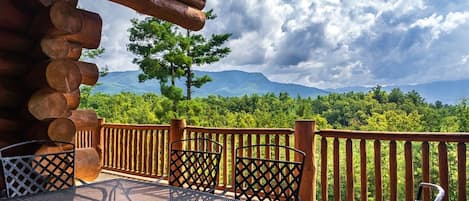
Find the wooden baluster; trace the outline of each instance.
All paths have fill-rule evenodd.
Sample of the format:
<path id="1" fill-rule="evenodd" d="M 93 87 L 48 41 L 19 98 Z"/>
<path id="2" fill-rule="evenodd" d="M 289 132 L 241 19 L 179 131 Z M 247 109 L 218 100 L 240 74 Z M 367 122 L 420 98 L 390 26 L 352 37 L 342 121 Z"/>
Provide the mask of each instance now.
<path id="1" fill-rule="evenodd" d="M 125 170 L 130 172 L 132 169 L 132 161 L 134 161 L 132 155 L 132 144 L 133 136 L 131 130 L 127 129 L 124 129 L 122 133 L 126 136 L 125 151 L 125 160 L 127 161 Z"/>
<path id="2" fill-rule="evenodd" d="M 239 147 L 245 146 L 244 145 L 244 143 L 243 134 L 239 134 L 238 137 Z M 239 151 L 240 156 L 244 156 L 244 150 L 242 149 L 240 149 L 240 153 Z"/>
<path id="3" fill-rule="evenodd" d="M 154 169 L 153 163 L 156 161 L 154 149 L 154 140 L 155 132 L 157 132 L 157 130 L 152 130 L 150 131 L 149 142 L 149 152 L 148 156 L 149 164 L 149 176 L 151 176 L 151 178 L 154 174 L 155 176 Z"/>
<path id="4" fill-rule="evenodd" d="M 270 147 L 266 146 L 268 147 L 265 147 L 265 155 L 266 159 L 270 159 L 271 158 L 270 155 Z M 265 144 L 270 144 L 270 135 L 268 134 L 266 135 L 265 136 Z"/>
<path id="5" fill-rule="evenodd" d="M 159 148 L 160 156 L 159 163 L 160 161 L 159 169 L 161 173 L 161 176 L 164 176 L 165 174 L 165 169 L 166 171 L 165 164 L 166 164 L 165 155 L 166 150 L 164 144 L 165 146 L 166 141 L 165 139 L 166 137 L 165 133 L 167 132 L 164 132 L 160 134 L 159 139 L 160 137 Z M 169 141 L 168 142 L 169 144 Z"/>
<path id="6" fill-rule="evenodd" d="M 201 145 L 201 150 L 205 152 L 206 150 L 207 152 L 207 148 L 205 142 L 206 141 L 201 141 L 199 142 Z M 205 132 L 201 132 L 200 135 L 201 135 L 200 138 L 206 138 L 206 133 Z"/>
<path id="7" fill-rule="evenodd" d="M 222 179 L 220 174 L 221 170 L 219 170 L 218 177 L 217 181 L 218 181 L 217 185 L 219 186 L 217 187 L 222 187 L 221 184 L 222 183 L 221 179 Z M 216 141 L 221 144 L 222 143 L 221 138 L 221 134 L 217 133 L 216 136 Z M 221 148 L 220 148 L 216 145 L 215 145 L 217 153 L 218 152 L 222 151 Z M 220 160 L 220 165 L 222 162 L 222 158 L 218 159 Z M 223 152 L 221 156 L 222 157 L 223 157 Z M 220 167 L 223 168 L 223 166 Z"/>
<path id="8" fill-rule="evenodd" d="M 366 144 L 366 140 L 364 139 L 363 138 L 360 142 L 360 166 L 361 186 L 361 201 L 367 201 L 368 199 L 368 194 L 367 196 L 368 191 L 367 178 L 367 161 Z"/>
<path id="9" fill-rule="evenodd" d="M 375 170 L 375 200 L 378 201 L 383 201 L 382 192 L 382 185 L 381 166 L 381 144 L 379 140 L 375 140 L 374 145 L 374 162 L 375 162 L 374 166 Z"/>
<path id="10" fill-rule="evenodd" d="M 276 160 L 280 160 L 280 152 L 279 147 L 276 147 L 275 150 L 275 158 Z M 275 137 L 275 145 L 280 145 L 280 138 L 278 134 L 276 134 Z"/>
<path id="11" fill-rule="evenodd" d="M 333 168 L 334 174 L 333 172 L 334 178 L 334 201 L 339 201 L 341 200 L 340 191 L 340 167 L 339 163 L 340 159 L 339 153 L 339 139 L 337 138 L 335 138 L 333 144 L 333 158 L 334 164 Z"/>
<path id="12" fill-rule="evenodd" d="M 195 150 L 199 150 L 199 145 L 197 144 L 200 144 L 196 142 L 198 141 L 194 141 L 194 148 Z M 195 132 L 195 138 L 199 138 L 200 136 L 199 137 L 199 132 Z"/>
<path id="13" fill-rule="evenodd" d="M 249 147 L 250 146 L 252 145 L 252 136 L 250 133 L 247 137 L 247 141 Z M 250 149 L 252 148 L 248 149 L 248 157 L 250 157 L 251 159 L 252 155 L 252 149 Z"/>
<path id="14" fill-rule="evenodd" d="M 255 148 L 257 149 L 256 152 L 256 157 L 259 158 L 260 158 L 261 154 L 260 147 Z M 256 144 L 260 144 L 260 136 L 258 133 L 256 136 Z"/>
<path id="15" fill-rule="evenodd" d="M 113 156 L 113 168 L 117 168 L 118 152 L 118 148 L 117 139 L 119 132 L 118 128 L 117 130 L 116 128 L 113 133 L 113 153 L 114 151 Z"/>
<path id="16" fill-rule="evenodd" d="M 132 171 L 137 173 L 138 171 L 140 161 L 138 161 L 139 155 L 139 147 L 138 138 L 138 134 L 136 130 L 131 130 L 131 131 L 133 138 L 133 153 L 132 157 L 133 159 L 134 165 L 132 169 Z M 135 160 L 136 159 L 138 160 Z"/>
<path id="17" fill-rule="evenodd" d="M 212 149 L 213 145 L 214 144 L 210 143 L 208 145 L 207 143 L 208 149 L 209 150 L 207 151 L 212 152 Z M 211 140 L 213 140 L 213 135 L 210 131 L 210 133 L 208 133 L 208 138 Z"/>
<path id="18" fill-rule="evenodd" d="M 235 135 L 233 134 L 231 134 L 231 165 L 232 165 L 231 167 L 230 174 L 232 179 L 231 183 L 233 190 L 234 188 L 234 183 L 236 178 L 235 177 L 236 164 L 236 160 L 235 155 L 236 155 L 235 150 Z"/>
<path id="19" fill-rule="evenodd" d="M 228 176 L 227 173 L 227 169 L 229 166 L 227 164 L 227 156 L 228 158 L 227 151 L 227 134 L 224 134 L 223 137 L 223 185 L 226 190 L 227 186 L 227 180 Z"/>
<path id="20" fill-rule="evenodd" d="M 187 142 L 188 150 L 191 150 L 192 148 L 192 144 L 189 140 L 188 144 Z M 187 134 L 187 138 L 185 139 L 191 139 L 192 132 L 187 132 L 186 136 Z"/>
<path id="21" fill-rule="evenodd" d="M 458 201 L 467 201 L 467 192 L 466 187 L 467 183 L 466 170 L 466 147 L 465 143 L 461 142 L 459 143 L 458 144 L 457 152 L 458 162 Z"/>
<path id="22" fill-rule="evenodd" d="M 116 148 L 117 153 L 118 151 L 119 159 L 119 165 L 118 169 L 123 170 L 126 162 L 128 161 L 126 159 L 125 161 L 123 149 L 125 144 L 126 144 L 124 138 L 124 133 L 119 128 L 118 138 L 117 138 L 119 142 L 119 149 Z"/>
<path id="23" fill-rule="evenodd" d="M 107 144 L 104 145 L 108 147 L 108 164 L 109 168 L 112 168 L 113 156 L 113 141 L 112 143 L 113 128 L 109 128 L 107 140 Z"/>
<path id="24" fill-rule="evenodd" d="M 328 201 L 328 183 L 327 160 L 327 140 L 324 136 L 321 140 L 321 195 L 322 201 Z"/>
<path id="25" fill-rule="evenodd" d="M 354 184 L 353 177 L 354 173 L 353 166 L 352 144 L 352 141 L 349 137 L 346 141 L 346 200 L 349 201 L 353 201 L 354 199 Z"/>
<path id="26" fill-rule="evenodd" d="M 389 153 L 389 157 L 390 185 L 390 201 L 397 201 L 397 156 L 396 143 L 395 141 L 391 141 L 390 144 Z"/>
<path id="27" fill-rule="evenodd" d="M 429 149 L 429 143 L 427 142 L 423 142 L 422 145 L 422 172 L 423 182 L 430 182 L 430 168 Z M 430 193 L 428 188 L 424 188 L 423 193 L 423 200 L 426 201 L 430 201 Z"/>
<path id="28" fill-rule="evenodd" d="M 102 142 L 104 146 L 102 146 L 103 158 L 103 168 L 107 168 L 108 166 L 108 155 L 109 157 L 108 150 L 109 149 L 108 142 L 108 128 L 104 128 L 103 131 L 103 135 Z"/>
<path id="29" fill-rule="evenodd" d="M 148 145 L 149 141 L 149 137 L 148 132 L 151 130 L 145 129 L 142 134 L 143 134 L 142 139 L 143 149 L 142 156 L 143 164 L 142 173 L 149 176 L 150 175 L 148 170 L 149 164 L 149 163 L 151 160 L 152 159 L 148 158 L 149 154 L 149 150 Z"/>
<path id="30" fill-rule="evenodd" d="M 414 201 L 414 197 L 413 192 L 414 191 L 413 184 L 414 186 L 413 177 L 413 166 L 412 149 L 412 145 L 410 141 L 406 141 L 404 149 L 405 149 L 405 175 L 405 200 L 408 201 Z"/>
<path id="31" fill-rule="evenodd" d="M 155 137 L 154 135 L 155 140 L 154 147 L 155 150 L 154 155 L 155 156 L 154 159 L 155 160 L 154 163 L 155 167 L 154 165 L 155 173 L 156 177 L 162 176 L 159 173 L 159 169 L 160 151 L 158 147 L 159 145 L 159 137 L 162 132 L 165 132 L 162 130 L 156 130 L 155 133 Z"/>
<path id="32" fill-rule="evenodd" d="M 285 134 L 285 142 L 287 147 L 291 146 L 290 145 L 290 138 L 288 133 L 286 136 Z M 286 161 L 290 161 L 290 150 L 287 149 L 285 153 Z"/>
<path id="33" fill-rule="evenodd" d="M 448 183 L 449 183 L 448 176 L 448 161 L 447 150 L 447 146 L 445 142 L 440 142 L 438 147 L 439 157 L 439 173 L 440 183 L 441 187 L 446 191 L 444 192 L 449 192 Z M 448 201 L 449 199 L 448 193 L 446 193 L 443 199 L 443 201 Z"/>

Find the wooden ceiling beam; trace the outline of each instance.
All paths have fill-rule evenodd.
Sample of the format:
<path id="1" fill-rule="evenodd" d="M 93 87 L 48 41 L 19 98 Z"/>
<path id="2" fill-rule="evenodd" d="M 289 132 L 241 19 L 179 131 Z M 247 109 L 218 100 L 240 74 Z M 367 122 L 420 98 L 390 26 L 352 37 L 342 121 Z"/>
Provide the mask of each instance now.
<path id="1" fill-rule="evenodd" d="M 153 16 L 158 18 L 164 20 L 174 23 L 183 27 L 190 30 L 197 31 L 203 28 L 205 21 L 205 13 L 198 9 L 190 6 L 184 3 L 191 2 L 195 5 L 197 2 L 201 2 L 205 3 L 204 0 L 181 0 L 177 1 L 173 0 L 109 0 L 111 1 L 125 6 L 133 9 L 140 13 Z"/>

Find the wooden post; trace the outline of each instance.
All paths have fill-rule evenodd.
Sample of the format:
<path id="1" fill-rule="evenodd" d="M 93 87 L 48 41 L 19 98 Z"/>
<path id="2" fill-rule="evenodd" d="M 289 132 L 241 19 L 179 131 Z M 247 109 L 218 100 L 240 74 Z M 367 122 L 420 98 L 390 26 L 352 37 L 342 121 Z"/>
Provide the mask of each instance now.
<path id="1" fill-rule="evenodd" d="M 308 201 L 316 201 L 316 174 L 315 145 L 315 121 L 311 120 L 299 120 L 295 122 L 295 148 L 305 152 L 306 156 L 304 163 L 303 175 L 302 177 L 300 191 L 300 196 L 301 200 Z"/>
<path id="2" fill-rule="evenodd" d="M 102 166 L 103 162 L 103 151 L 102 153 L 103 144 L 101 139 L 102 139 L 101 135 L 103 130 L 102 129 L 105 123 L 105 118 L 99 118 L 98 121 L 98 125 L 92 136 L 92 147 L 95 148 L 99 155 L 100 159 L 100 163 Z"/>
<path id="3" fill-rule="evenodd" d="M 168 150 L 168 181 L 169 179 L 171 155 L 171 146 L 170 148 L 171 143 L 176 142 L 174 141 L 182 140 L 185 127 L 186 127 L 186 123 L 185 119 L 173 119 L 171 120 L 170 131 L 169 141 Z M 182 149 L 180 148 L 182 148 L 179 144 L 178 146 L 172 148 Z"/>

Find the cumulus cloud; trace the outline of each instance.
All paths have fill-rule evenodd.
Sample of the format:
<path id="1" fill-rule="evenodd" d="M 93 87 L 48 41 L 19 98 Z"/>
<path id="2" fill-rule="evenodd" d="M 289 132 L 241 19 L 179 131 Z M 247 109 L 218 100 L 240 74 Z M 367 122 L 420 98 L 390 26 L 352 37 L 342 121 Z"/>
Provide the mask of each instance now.
<path id="1" fill-rule="evenodd" d="M 226 44 L 233 50 L 230 55 L 218 63 L 199 68 L 213 71 L 237 69 L 252 72 L 261 72 L 274 81 L 300 84 L 324 88 L 361 85 L 421 83 L 438 80 L 469 79 L 469 38 L 466 33 L 469 28 L 469 5 L 468 1 L 454 0 L 445 3 L 433 0 L 400 0 L 380 1 L 358 0 L 349 1 L 331 0 L 268 0 L 207 0 L 207 9 L 213 8 L 219 18 L 207 22 L 205 27 L 200 33 L 208 36 L 214 33 L 232 33 L 234 37 Z M 84 8 L 92 7 L 103 16 L 105 23 L 103 47 L 111 49 L 100 61 L 109 65 L 113 69 L 137 68 L 130 62 L 133 56 L 126 51 L 128 20 L 139 15 L 130 10 L 112 5 L 106 1 L 82 0 Z"/>
<path id="2" fill-rule="evenodd" d="M 451 12 L 447 14 L 446 15 L 446 16 L 434 14 L 429 17 L 422 19 L 418 20 L 409 27 L 413 28 L 414 27 L 427 28 L 431 29 L 432 40 L 435 40 L 439 38 L 441 33 L 449 33 L 460 26 L 460 25 L 464 24 L 469 21 L 469 12 Z"/>
<path id="3" fill-rule="evenodd" d="M 140 15 L 136 12 L 130 9 L 108 1 L 80 0 L 79 3 L 79 7 L 98 13 L 99 13 L 103 21 L 103 26 L 101 42 L 100 46 L 106 49 L 103 55 L 91 61 L 97 63 L 102 68 L 107 66 L 110 71 L 114 71 L 135 70 L 139 68 L 136 65 L 132 63 L 132 58 L 135 56 L 128 52 L 126 46 L 129 42 L 129 34 L 127 31 L 131 26 L 130 19 L 135 18 L 143 18 L 144 16 Z"/>

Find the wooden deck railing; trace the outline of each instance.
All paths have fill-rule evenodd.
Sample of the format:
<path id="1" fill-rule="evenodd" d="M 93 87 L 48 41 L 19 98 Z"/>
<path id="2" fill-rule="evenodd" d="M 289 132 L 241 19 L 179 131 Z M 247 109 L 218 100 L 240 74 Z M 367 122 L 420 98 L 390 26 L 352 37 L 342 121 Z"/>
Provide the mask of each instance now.
<path id="1" fill-rule="evenodd" d="M 220 166 L 220 174 L 218 183 L 220 189 L 228 189 L 234 186 L 234 175 L 235 163 L 234 165 L 235 157 L 235 148 L 242 146 L 246 146 L 256 144 L 271 144 L 287 146 L 294 146 L 294 137 L 293 139 L 294 129 L 245 129 L 221 128 L 209 128 L 189 126 L 185 128 L 185 133 L 184 138 L 208 138 L 217 141 L 223 145 L 222 156 Z M 276 161 L 280 159 L 289 161 L 293 157 L 292 153 L 282 153 L 277 149 L 274 150 L 267 149 L 263 150 L 258 150 L 256 153 L 259 157 L 263 151 L 262 156 L 268 158 L 273 156 Z M 253 153 L 250 149 L 248 153 L 239 153 L 251 157 Z M 197 144 L 192 145 L 196 146 Z"/>
<path id="2" fill-rule="evenodd" d="M 421 182 L 431 182 L 440 184 L 446 191 L 445 200 L 467 201 L 467 185 L 466 144 L 469 140 L 469 134 L 459 133 L 421 133 L 399 132 L 377 132 L 330 130 L 322 130 L 316 133 L 322 137 L 320 153 L 321 158 L 320 169 L 321 180 L 320 178 L 321 200 L 341 200 L 345 197 L 346 201 L 357 200 L 367 201 L 370 195 L 377 201 L 388 200 L 393 201 L 402 200 L 411 201 L 415 200 L 416 187 Z M 448 161 L 448 147 L 455 149 L 456 154 L 451 161 Z M 424 200 L 429 201 L 431 196 L 429 190 L 424 190 Z M 328 183 L 332 171 L 333 183 Z M 431 172 L 439 176 L 430 178 Z M 404 193 L 404 197 L 398 197 L 400 192 Z M 332 161 L 328 160 L 332 150 Z M 333 194 L 327 193 L 332 187 Z M 449 178 L 456 173 L 457 177 Z M 345 150 L 341 149 L 345 144 Z M 398 184 L 398 180 L 404 182 Z M 371 185 L 374 189 L 368 189 Z M 345 152 L 345 156 L 340 154 Z M 354 176 L 359 174 L 359 178 Z M 343 162 L 345 157 L 345 165 Z"/>
<path id="3" fill-rule="evenodd" d="M 223 145 L 223 152 L 220 166 L 219 189 L 232 190 L 235 150 L 239 146 L 264 143 L 291 146 L 306 152 L 305 166 L 300 194 L 303 200 L 315 200 L 316 192 L 322 201 L 335 200 L 390 201 L 403 200 L 410 201 L 415 199 L 416 186 L 421 182 L 439 183 L 447 192 L 446 200 L 467 201 L 467 144 L 469 140 L 469 133 L 435 133 L 379 132 L 328 130 L 314 131 L 314 121 L 297 121 L 294 129 L 276 129 L 266 128 L 258 129 L 212 128 L 186 126 L 184 120 L 173 120 L 170 125 L 135 125 L 103 124 L 98 137 L 90 137 L 94 132 L 78 132 L 77 143 L 78 147 L 97 146 L 95 142 L 99 142 L 102 149 L 103 165 L 104 169 L 153 178 L 161 178 L 167 175 L 169 148 L 170 142 L 186 138 L 210 138 L 217 141 Z M 260 154 L 270 156 L 274 159 L 293 160 L 293 155 L 275 150 L 255 150 L 257 151 L 241 154 L 249 156 Z M 429 201 L 431 197 L 430 191 L 425 190 L 423 199 Z M 321 179 L 316 179 L 316 161 L 320 162 L 318 171 Z M 317 150 L 315 141 L 321 142 Z"/>
<path id="4" fill-rule="evenodd" d="M 129 174 L 154 178 L 160 178 L 167 175 L 169 134 L 170 126 L 168 125 L 133 125 L 111 124 L 105 124 L 101 131 L 101 138 L 103 162 L 103 169 L 115 171 Z"/>

